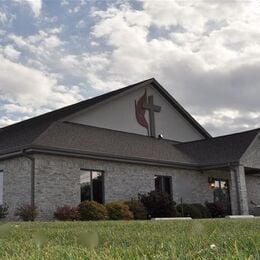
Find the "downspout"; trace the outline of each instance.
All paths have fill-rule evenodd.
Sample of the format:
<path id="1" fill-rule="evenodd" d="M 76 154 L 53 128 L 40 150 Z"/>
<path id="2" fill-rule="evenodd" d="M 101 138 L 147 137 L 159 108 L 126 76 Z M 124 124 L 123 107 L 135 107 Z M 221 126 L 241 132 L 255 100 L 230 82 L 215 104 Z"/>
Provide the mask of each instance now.
<path id="1" fill-rule="evenodd" d="M 35 206 L 35 158 L 27 154 L 26 150 L 22 150 L 22 154 L 23 156 L 31 161 L 31 207 L 34 208 Z"/>

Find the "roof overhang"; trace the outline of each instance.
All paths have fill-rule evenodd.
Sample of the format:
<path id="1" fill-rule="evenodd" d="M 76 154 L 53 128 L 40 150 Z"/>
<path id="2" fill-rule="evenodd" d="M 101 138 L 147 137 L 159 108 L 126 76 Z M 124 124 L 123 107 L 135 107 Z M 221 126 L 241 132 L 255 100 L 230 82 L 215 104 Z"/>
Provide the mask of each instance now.
<path id="1" fill-rule="evenodd" d="M 228 168 L 233 167 L 238 165 L 238 162 L 234 162 L 219 164 L 213 164 L 201 165 L 188 163 L 168 161 L 158 160 L 154 160 L 147 158 L 134 157 L 117 155 L 112 154 L 98 153 L 89 152 L 71 149 L 52 148 L 48 147 L 40 146 L 28 146 L 26 147 L 22 147 L 18 150 L 12 151 L 8 151 L 10 152 L 4 154 L 0 154 L 0 161 L 24 156 L 25 152 L 28 154 L 39 154 L 59 156 L 65 156 L 85 159 L 83 158 L 117 162 L 146 165 L 168 167 L 178 169 L 183 169 L 201 171 Z"/>

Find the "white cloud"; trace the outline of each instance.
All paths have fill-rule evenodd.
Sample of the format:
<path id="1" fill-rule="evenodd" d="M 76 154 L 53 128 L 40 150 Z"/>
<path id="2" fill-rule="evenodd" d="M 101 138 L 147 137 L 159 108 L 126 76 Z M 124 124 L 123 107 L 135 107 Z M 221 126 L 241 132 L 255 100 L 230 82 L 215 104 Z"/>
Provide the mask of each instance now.
<path id="1" fill-rule="evenodd" d="M 78 23 L 77 21 L 76 28 L 81 29 L 85 27 L 86 25 L 84 20 L 80 20 Z"/>
<path id="2" fill-rule="evenodd" d="M 16 15 L 13 14 L 1 8 L 3 6 L 0 6 L 0 25 L 7 27 L 10 27 L 15 19 L 16 19 Z"/>
<path id="3" fill-rule="evenodd" d="M 61 45 L 62 43 L 62 42 L 56 35 L 52 35 L 50 36 L 45 38 L 43 42 L 44 46 L 48 49 L 52 49 L 57 47 Z"/>
<path id="4" fill-rule="evenodd" d="M 33 13 L 35 17 L 38 17 L 40 15 L 42 6 L 42 0 L 12 0 L 14 1 L 22 4 L 25 3 L 29 5 L 32 10 Z"/>
<path id="5" fill-rule="evenodd" d="M 12 60 L 16 60 L 19 59 L 21 52 L 17 51 L 12 45 L 6 45 L 3 49 L 3 51 L 2 51 L 4 55 L 8 58 Z"/>
<path id="6" fill-rule="evenodd" d="M 6 13 L 0 11 L 0 23 L 5 24 L 6 23 L 8 19 Z"/>
<path id="7" fill-rule="evenodd" d="M 36 114 L 42 112 L 43 109 L 51 109 L 64 106 L 78 101 L 82 97 L 79 93 L 79 88 L 75 87 L 70 89 L 62 85 L 59 85 L 57 80 L 54 75 L 48 74 L 26 66 L 11 61 L 5 58 L 0 56 L 0 95 L 2 101 L 7 101 L 10 103 L 4 107 L 8 113 L 12 112 L 29 113 L 29 114 L 34 113 Z"/>
<path id="8" fill-rule="evenodd" d="M 53 30 L 49 27 L 46 31 L 40 30 L 37 34 L 31 35 L 27 37 L 18 36 L 14 34 L 10 34 L 8 37 L 16 47 L 18 49 L 22 52 L 25 53 L 25 52 L 29 52 L 30 59 L 34 59 L 35 61 L 39 61 L 47 65 L 49 61 L 53 60 L 53 57 L 59 53 L 60 49 L 59 47 L 63 45 L 65 43 L 59 38 L 58 34 L 60 30 L 57 29 L 59 28 L 53 28 Z"/>

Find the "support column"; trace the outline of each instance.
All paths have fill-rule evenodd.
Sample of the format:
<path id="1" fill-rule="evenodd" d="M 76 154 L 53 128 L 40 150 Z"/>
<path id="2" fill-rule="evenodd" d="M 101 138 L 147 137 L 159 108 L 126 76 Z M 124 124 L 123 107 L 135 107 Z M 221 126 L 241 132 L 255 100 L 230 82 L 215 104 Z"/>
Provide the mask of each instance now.
<path id="1" fill-rule="evenodd" d="M 248 205 L 247 190 L 246 185 L 245 172 L 244 167 L 245 166 L 239 165 L 235 167 L 230 169 L 231 179 L 230 195 L 231 199 L 232 214 L 235 215 L 247 215 L 249 214 Z"/>

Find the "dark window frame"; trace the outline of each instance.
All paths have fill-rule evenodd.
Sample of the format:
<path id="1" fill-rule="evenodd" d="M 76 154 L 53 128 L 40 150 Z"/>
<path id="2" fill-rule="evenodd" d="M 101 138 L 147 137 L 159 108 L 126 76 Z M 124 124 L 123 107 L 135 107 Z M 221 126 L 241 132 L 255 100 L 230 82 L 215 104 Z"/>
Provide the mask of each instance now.
<path id="1" fill-rule="evenodd" d="M 100 203 L 104 204 L 105 202 L 105 190 L 104 179 L 105 181 L 104 175 L 104 171 L 102 170 L 93 169 L 85 168 L 80 168 L 80 172 L 90 172 L 90 192 L 91 200 L 93 200 L 93 180 L 92 175 L 93 177 L 93 172 L 96 172 L 101 173 L 102 187 L 102 202 Z M 81 193 L 81 187 L 80 189 L 80 195 Z M 81 198 L 81 194 L 80 197 L 81 202 L 82 202 Z M 80 184 L 81 186 L 81 181 Z M 81 174 L 80 175 L 81 177 Z"/>
<path id="2" fill-rule="evenodd" d="M 227 186 L 227 203 L 225 206 L 227 207 L 226 212 L 227 210 L 227 215 L 231 214 L 231 202 L 230 185 L 230 180 L 227 178 L 217 178 L 213 177 L 212 180 L 213 182 L 214 180 L 214 185 L 217 180 L 219 187 L 214 187 L 213 189 L 214 191 L 217 190 L 218 189 L 223 190 L 223 188 L 221 184 L 221 182 L 226 182 Z M 213 192 L 213 199 L 214 203 L 219 202 L 216 200 L 216 196 L 215 192 Z"/>
<path id="3" fill-rule="evenodd" d="M 226 182 L 227 184 L 227 189 L 229 193 L 230 191 L 230 183 L 229 179 L 225 178 L 212 178 L 212 182 L 213 180 L 215 185 L 216 180 L 218 182 L 219 186 L 220 187 L 217 187 L 222 189 L 221 182 Z"/>
<path id="4" fill-rule="evenodd" d="M 154 175 L 154 185 L 156 186 L 155 181 L 155 179 L 159 177 L 160 179 L 161 177 L 161 184 L 160 191 L 168 193 L 171 198 L 172 198 L 173 194 L 172 181 L 172 176 L 164 175 Z M 165 192 L 165 178 L 169 179 L 170 185 L 170 190 L 169 194 L 166 190 Z M 156 189 L 156 188 L 155 186 L 155 191 Z"/>

